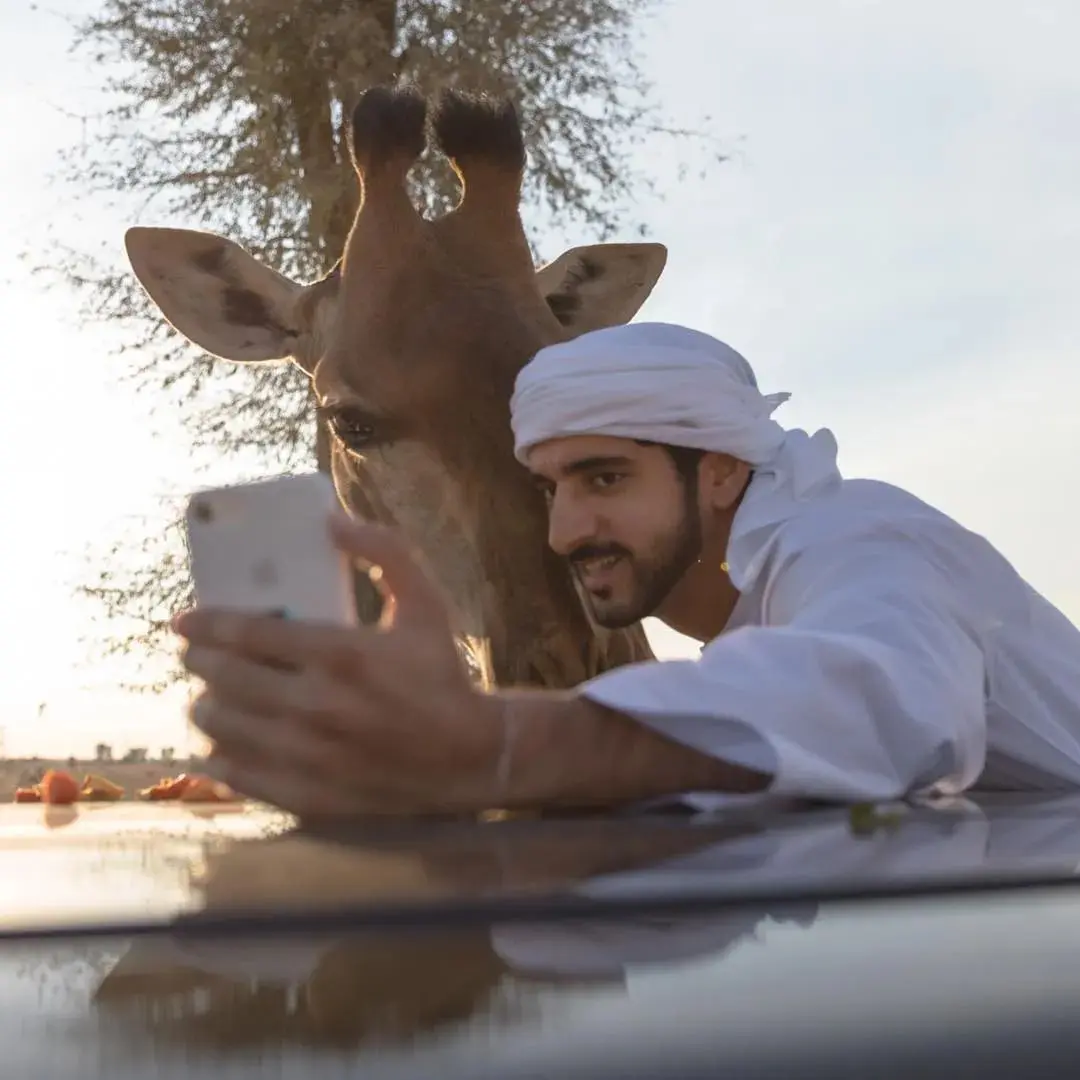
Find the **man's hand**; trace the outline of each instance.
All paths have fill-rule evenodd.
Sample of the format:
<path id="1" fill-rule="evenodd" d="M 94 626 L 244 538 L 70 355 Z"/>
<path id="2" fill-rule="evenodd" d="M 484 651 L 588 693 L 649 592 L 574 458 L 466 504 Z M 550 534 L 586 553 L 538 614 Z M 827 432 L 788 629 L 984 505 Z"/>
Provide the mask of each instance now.
<path id="1" fill-rule="evenodd" d="M 388 599 L 379 627 L 350 628 L 201 609 L 177 617 L 173 628 L 187 640 L 184 666 L 207 685 L 190 712 L 193 723 L 215 742 L 210 768 L 236 791 L 306 817 L 471 812 L 491 807 L 495 799 L 496 769 L 502 743 L 502 719 L 498 701 L 472 687 L 451 632 L 448 608 L 438 589 L 411 557 L 403 541 L 390 530 L 336 516 L 330 525 L 336 544 L 356 560 L 378 568 L 372 575 Z"/>
<path id="2" fill-rule="evenodd" d="M 379 627 L 350 628 L 200 609 L 178 616 L 174 628 L 188 641 L 184 665 L 207 684 L 192 708 L 191 721 L 216 743 L 208 768 L 236 791 L 307 818 L 371 815 L 475 814 L 494 809 L 573 811 L 616 806 L 691 791 L 753 792 L 764 789 L 771 778 L 701 754 L 570 691 L 520 691 L 486 695 L 471 684 L 453 638 L 447 603 L 393 531 L 335 516 L 331 529 L 337 545 L 356 560 L 379 569 L 373 576 L 388 598 Z"/>

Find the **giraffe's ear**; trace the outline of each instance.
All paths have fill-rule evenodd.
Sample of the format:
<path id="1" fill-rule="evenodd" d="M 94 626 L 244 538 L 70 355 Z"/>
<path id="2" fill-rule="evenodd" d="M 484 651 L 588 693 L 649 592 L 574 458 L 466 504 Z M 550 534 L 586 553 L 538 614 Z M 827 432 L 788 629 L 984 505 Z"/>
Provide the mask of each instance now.
<path id="1" fill-rule="evenodd" d="M 629 322 L 648 298 L 666 264 L 667 250 L 664 245 L 653 243 L 634 244 L 603 244 L 572 248 L 537 271 L 537 284 L 555 315 L 566 328 L 576 334 Z"/>
<path id="2" fill-rule="evenodd" d="M 142 286 L 170 324 L 187 339 L 214 356 L 240 363 L 256 363 L 294 359 L 303 364 L 304 342 L 312 328 L 313 305 L 302 301 L 312 288 L 294 282 L 265 265 L 235 243 L 210 233 L 190 230 L 139 227 L 127 230 L 124 243 L 133 269 Z"/>

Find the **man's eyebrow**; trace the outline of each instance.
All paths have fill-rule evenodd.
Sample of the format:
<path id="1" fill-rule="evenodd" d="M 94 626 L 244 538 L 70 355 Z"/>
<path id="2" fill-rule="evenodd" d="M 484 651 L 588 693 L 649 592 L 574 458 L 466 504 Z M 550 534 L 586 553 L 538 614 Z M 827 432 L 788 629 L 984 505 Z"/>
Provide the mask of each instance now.
<path id="1" fill-rule="evenodd" d="M 595 455 L 588 457 L 575 459 L 558 467 L 557 472 L 562 477 L 572 476 L 601 469 L 626 468 L 634 464 L 633 459 L 620 455 Z M 539 485 L 549 484 L 553 482 L 551 477 L 530 470 L 530 475 L 535 483 Z"/>

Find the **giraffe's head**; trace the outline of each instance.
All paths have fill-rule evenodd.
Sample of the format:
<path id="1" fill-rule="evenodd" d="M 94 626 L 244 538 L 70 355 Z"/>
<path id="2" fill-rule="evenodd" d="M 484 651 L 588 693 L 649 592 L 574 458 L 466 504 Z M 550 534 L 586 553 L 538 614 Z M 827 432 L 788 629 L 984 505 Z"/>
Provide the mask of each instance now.
<path id="1" fill-rule="evenodd" d="M 601 244 L 572 249 L 537 271 L 518 212 L 526 157 L 519 122 L 512 106 L 474 101 L 452 93 L 443 96 L 429 122 L 435 146 L 450 159 L 462 183 L 457 209 L 435 221 L 422 218 L 407 195 L 406 177 L 428 139 L 427 103 L 411 92 L 377 89 L 366 92 L 352 117 L 353 164 L 364 195 L 340 263 L 325 279 L 304 286 L 285 278 L 225 238 L 189 230 L 133 228 L 125 239 L 135 273 L 170 324 L 211 355 L 242 364 L 292 360 L 311 376 L 321 412 L 334 435 L 333 476 L 340 498 L 349 512 L 403 528 L 454 601 L 462 634 L 489 643 L 489 674 L 499 684 L 571 686 L 609 666 L 650 655 L 640 628 L 606 634 L 590 624 L 567 566 L 546 545 L 546 507 L 512 452 L 508 404 L 517 372 L 540 347 L 596 328 L 628 321 L 648 296 L 664 266 L 667 250 L 659 244 Z"/>

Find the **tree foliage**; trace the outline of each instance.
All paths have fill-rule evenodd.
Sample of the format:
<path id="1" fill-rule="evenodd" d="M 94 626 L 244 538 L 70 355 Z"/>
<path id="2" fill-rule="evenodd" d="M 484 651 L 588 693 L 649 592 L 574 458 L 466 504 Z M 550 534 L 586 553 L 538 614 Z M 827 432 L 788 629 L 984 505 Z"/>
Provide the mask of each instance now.
<path id="1" fill-rule="evenodd" d="M 661 122 L 636 56 L 636 34 L 655 0 L 314 0 L 106 0 L 99 12 L 75 27 L 75 48 L 105 72 L 106 109 L 88 122 L 88 138 L 64 154 L 58 177 L 87 197 L 123 208 L 128 220 L 209 229 L 238 241 L 260 258 L 298 281 L 311 280 L 326 272 L 340 256 L 360 192 L 348 166 L 346 131 L 350 106 L 367 85 L 408 82 L 429 93 L 444 87 L 513 93 L 521 112 L 530 161 L 523 202 L 530 224 L 578 228 L 585 238 L 601 239 L 634 226 L 625 216 L 631 197 L 649 183 L 630 166 L 635 147 L 648 137 L 701 136 Z M 317 442 L 307 380 L 289 364 L 249 368 L 213 362 L 167 327 L 126 266 L 54 242 L 47 271 L 81 295 L 82 316 L 120 329 L 127 371 L 152 399 L 180 412 L 196 446 L 221 454 L 257 454 L 269 471 L 311 467 Z M 135 553 L 119 540 L 86 589 L 125 630 L 111 641 L 111 651 L 138 652 L 161 643 L 169 615 L 190 593 L 186 564 L 174 530 L 144 539 Z M 415 198 L 428 213 L 446 210 L 456 196 L 455 181 L 439 156 L 424 156 L 413 176 Z"/>

